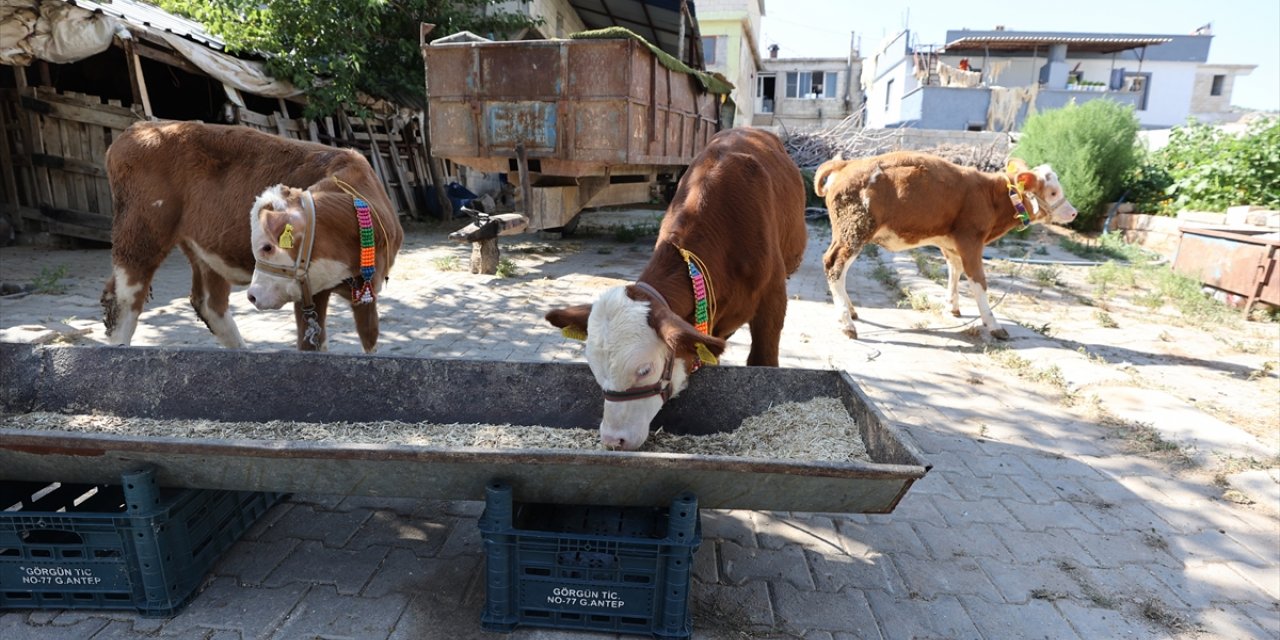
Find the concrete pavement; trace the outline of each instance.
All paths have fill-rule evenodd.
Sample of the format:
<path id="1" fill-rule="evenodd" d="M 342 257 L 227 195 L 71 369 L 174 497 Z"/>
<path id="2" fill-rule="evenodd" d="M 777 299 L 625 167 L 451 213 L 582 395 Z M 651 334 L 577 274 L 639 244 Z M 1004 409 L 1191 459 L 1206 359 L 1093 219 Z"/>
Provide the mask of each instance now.
<path id="1" fill-rule="evenodd" d="M 891 419 L 900 422 L 934 467 L 889 515 L 703 511 L 704 542 L 696 557 L 692 598 L 695 638 L 794 637 L 812 640 L 943 638 L 1280 638 L 1280 524 L 1274 512 L 1224 501 L 1220 490 L 1155 460 L 1129 452 L 1113 428 L 1097 424 L 1047 385 L 1029 383 L 993 365 L 977 340 L 958 330 L 915 329 L 921 314 L 897 307 L 871 274 L 877 262 L 863 258 L 850 274 L 863 340 L 851 342 L 840 334 L 819 265 L 826 230 L 814 226 L 806 261 L 790 283 L 791 302 L 783 338 L 783 366 L 846 369 Z M 172 619 L 146 619 L 124 612 L 22 611 L 0 614 L 0 639 L 159 638 L 219 640 L 258 638 L 500 638 L 478 629 L 484 590 L 478 503 L 297 495 L 274 509 L 223 557 L 193 604 Z M 447 243 L 444 229 L 411 233 L 384 298 L 380 354 L 531 361 L 581 360 L 581 344 L 567 341 L 540 319 L 551 306 L 591 301 L 601 288 L 633 279 L 648 258 L 648 244 L 622 244 L 604 236 L 506 246 L 523 275 L 505 279 L 440 269 L 466 264 L 467 248 Z M 110 266 L 107 251 L 61 252 L 20 247 L 0 250 L 6 282 L 69 263 L 67 293 L 0 300 L 2 327 L 49 321 L 95 329 L 89 340 L 103 337 L 95 300 Z M 216 344 L 186 303 L 189 272 L 177 253 L 166 262 L 134 343 L 208 347 Z M 253 349 L 286 347 L 292 343 L 292 315 L 251 311 L 240 291 L 233 295 L 239 327 Z M 331 350 L 359 351 L 347 309 L 332 314 Z M 1042 335 L 1008 324 L 1011 349 L 1046 348 Z M 615 636 L 521 629 L 512 638 L 587 638 Z M 742 331 L 731 342 L 726 364 L 744 362 L 748 336 Z M 908 276 L 915 266 L 885 254 L 884 266 Z"/>

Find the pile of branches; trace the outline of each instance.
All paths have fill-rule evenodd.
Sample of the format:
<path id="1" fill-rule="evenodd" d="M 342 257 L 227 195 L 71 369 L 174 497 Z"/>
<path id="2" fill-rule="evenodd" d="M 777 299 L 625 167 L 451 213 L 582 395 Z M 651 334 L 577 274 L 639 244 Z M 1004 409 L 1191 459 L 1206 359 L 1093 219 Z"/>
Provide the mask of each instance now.
<path id="1" fill-rule="evenodd" d="M 826 129 L 782 133 L 782 139 L 786 150 L 801 169 L 812 169 L 832 158 L 848 159 L 871 156 L 897 149 L 897 138 L 893 129 L 864 129 L 861 124 L 861 112 L 850 115 L 835 125 Z"/>
<path id="2" fill-rule="evenodd" d="M 949 161 L 959 165 L 971 167 L 986 172 L 1000 172 L 1006 168 L 1006 152 L 1002 146 L 996 144 L 980 146 L 957 144 L 943 144 L 920 151 L 939 156 Z"/>
<path id="3" fill-rule="evenodd" d="M 791 158 L 801 169 L 812 170 L 822 163 L 834 158 L 851 159 L 866 157 L 903 149 L 897 129 L 866 129 L 861 127 L 861 113 L 855 113 L 832 127 L 825 129 L 782 133 L 782 140 Z M 1003 170 L 1006 165 L 1006 146 L 995 142 L 989 145 L 968 145 L 951 143 L 918 150 L 939 156 L 956 164 L 990 172 Z"/>

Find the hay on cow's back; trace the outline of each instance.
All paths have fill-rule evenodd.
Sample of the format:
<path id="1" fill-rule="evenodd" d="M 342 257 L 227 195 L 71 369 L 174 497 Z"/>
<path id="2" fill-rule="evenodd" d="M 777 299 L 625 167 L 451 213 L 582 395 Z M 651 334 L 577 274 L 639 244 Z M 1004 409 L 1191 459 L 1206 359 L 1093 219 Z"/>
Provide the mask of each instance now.
<path id="1" fill-rule="evenodd" d="M 597 428 L 561 428 L 499 424 L 441 424 L 392 421 L 315 423 L 288 421 L 248 422 L 225 422 L 210 420 L 167 420 L 99 415 L 38 412 L 0 416 L 0 427 L 12 429 L 71 431 L 135 437 L 174 437 L 367 444 L 392 444 L 452 448 L 588 450 L 601 448 Z M 809 401 L 780 404 L 747 419 L 735 431 L 701 436 L 677 435 L 661 431 L 652 434 L 640 451 L 698 455 L 821 461 L 869 461 L 857 424 L 837 398 L 816 398 Z"/>

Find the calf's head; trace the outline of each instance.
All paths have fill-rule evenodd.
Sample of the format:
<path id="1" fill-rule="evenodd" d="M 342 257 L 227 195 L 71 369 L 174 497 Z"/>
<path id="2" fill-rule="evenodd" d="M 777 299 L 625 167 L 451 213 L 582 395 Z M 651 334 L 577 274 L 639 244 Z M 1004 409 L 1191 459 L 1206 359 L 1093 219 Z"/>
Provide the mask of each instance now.
<path id="1" fill-rule="evenodd" d="M 586 334 L 586 354 L 588 365 L 604 393 L 604 405 L 600 431 L 602 444 L 609 449 L 636 450 L 647 440 L 650 424 L 668 398 L 676 396 L 687 387 L 688 374 L 699 360 L 698 344 L 717 357 L 724 351 L 725 341 L 702 333 L 670 310 L 665 303 L 633 285 L 613 287 L 604 292 L 595 303 L 551 310 L 545 318 L 556 327 Z"/>
<path id="2" fill-rule="evenodd" d="M 319 217 L 324 207 L 351 206 L 350 199 L 330 194 L 313 195 L 309 190 L 277 185 L 265 190 L 255 201 L 250 213 L 251 245 L 256 265 L 247 294 L 249 301 L 261 310 L 281 308 L 285 303 L 302 301 L 303 293 L 301 283 L 305 280 L 312 291 L 320 291 L 336 286 L 352 274 L 348 253 L 355 254 L 359 244 L 351 244 L 352 249 L 339 255 L 333 248 L 334 242 L 322 242 L 317 229 Z M 353 236 L 351 243 L 359 243 Z"/>
<path id="3" fill-rule="evenodd" d="M 1057 175 L 1047 163 L 1028 170 L 1025 164 L 1016 159 L 1010 162 L 1010 172 L 1014 181 L 1022 186 L 1025 193 L 1031 196 L 1033 211 L 1029 212 L 1034 221 L 1046 219 L 1056 223 L 1065 224 L 1075 219 L 1078 213 L 1067 199 Z"/>

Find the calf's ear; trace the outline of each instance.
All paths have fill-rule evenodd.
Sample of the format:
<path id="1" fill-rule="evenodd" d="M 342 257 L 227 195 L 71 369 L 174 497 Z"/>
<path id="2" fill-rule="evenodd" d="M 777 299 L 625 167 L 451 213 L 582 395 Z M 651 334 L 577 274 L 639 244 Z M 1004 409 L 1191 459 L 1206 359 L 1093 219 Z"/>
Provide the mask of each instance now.
<path id="1" fill-rule="evenodd" d="M 1041 180 L 1037 174 L 1031 171 L 1020 171 L 1016 176 L 1017 183 L 1022 187 L 1024 191 L 1037 191 L 1042 185 Z"/>
<path id="2" fill-rule="evenodd" d="M 724 352 L 727 344 L 724 340 L 704 334 L 684 320 L 668 310 L 663 310 L 661 316 L 656 319 L 656 324 L 659 335 L 663 340 L 676 354 L 681 356 L 690 355 L 696 356 L 708 364 L 716 364 L 715 360 Z M 704 351 L 712 356 L 709 363 Z"/>
<path id="3" fill-rule="evenodd" d="M 545 315 L 545 319 L 552 325 L 561 329 L 563 334 L 567 337 L 580 340 L 586 340 L 588 320 L 592 306 L 590 303 L 568 307 L 553 309 Z"/>

